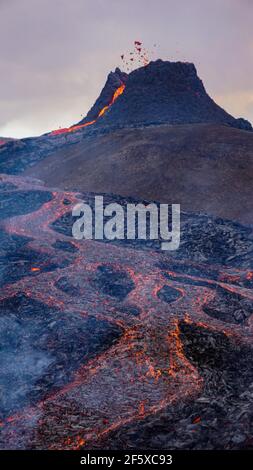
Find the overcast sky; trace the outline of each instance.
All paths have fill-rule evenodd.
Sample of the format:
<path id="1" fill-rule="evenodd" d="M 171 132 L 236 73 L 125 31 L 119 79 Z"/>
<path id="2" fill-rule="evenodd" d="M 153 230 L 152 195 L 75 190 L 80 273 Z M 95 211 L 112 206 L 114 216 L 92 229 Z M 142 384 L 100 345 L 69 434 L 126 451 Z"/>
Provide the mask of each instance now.
<path id="1" fill-rule="evenodd" d="M 157 44 L 155 57 L 170 60 L 185 60 L 194 62 L 209 94 L 221 105 L 237 117 L 241 116 L 253 121 L 253 0 L 75 0 L 0 0 L 0 135 L 17 137 L 37 135 L 56 128 L 68 126 L 80 120 L 95 100 L 105 82 L 108 72 L 121 64 L 120 54 L 132 50 L 133 40 L 141 40 L 149 51 L 153 52 L 153 43 Z"/>

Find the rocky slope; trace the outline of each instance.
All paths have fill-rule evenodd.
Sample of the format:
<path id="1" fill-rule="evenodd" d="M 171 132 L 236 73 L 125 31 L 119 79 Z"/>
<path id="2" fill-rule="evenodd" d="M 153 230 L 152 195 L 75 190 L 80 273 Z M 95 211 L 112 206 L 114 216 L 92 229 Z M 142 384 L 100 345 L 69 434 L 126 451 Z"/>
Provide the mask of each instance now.
<path id="1" fill-rule="evenodd" d="M 10 174 L 24 173 L 41 179 L 51 186 L 86 191 L 111 193 L 169 202 L 179 202 L 185 210 L 201 211 L 247 223 L 253 223 L 251 174 L 253 169 L 253 136 L 250 123 L 242 119 L 236 119 L 221 108 L 208 96 L 193 64 L 166 62 L 158 60 L 127 75 L 118 69 L 109 74 L 106 84 L 94 105 L 82 121 L 68 129 L 62 129 L 40 137 L 9 142 L 0 148 L 0 171 Z"/>
<path id="2" fill-rule="evenodd" d="M 220 125 L 197 124 L 172 126 L 164 125 L 114 130 L 109 133 L 87 137 L 80 142 L 63 148 L 45 159 L 26 172 L 29 176 L 38 177 L 51 186 L 86 191 L 111 193 L 170 203 L 180 203 L 184 210 L 204 212 L 248 223 L 253 223 L 252 199 L 253 195 L 251 176 L 253 172 L 253 133 Z"/>
<path id="3" fill-rule="evenodd" d="M 158 60 L 131 72 L 128 77 L 120 75 L 118 70 L 114 77 L 115 89 L 119 82 L 126 84 L 124 92 L 101 120 L 97 121 L 97 125 L 101 126 L 110 125 L 131 125 L 136 124 L 140 125 L 164 123 L 171 124 L 205 123 L 221 123 L 248 130 L 252 130 L 251 124 L 243 119 L 235 119 L 215 103 L 208 95 L 201 80 L 198 76 L 195 66 L 191 63 L 173 62 Z M 107 104 L 105 89 L 110 90 L 112 77 L 98 99 L 101 106 Z M 95 111 L 98 102 L 87 115 L 87 119 L 94 119 L 96 115 Z"/>

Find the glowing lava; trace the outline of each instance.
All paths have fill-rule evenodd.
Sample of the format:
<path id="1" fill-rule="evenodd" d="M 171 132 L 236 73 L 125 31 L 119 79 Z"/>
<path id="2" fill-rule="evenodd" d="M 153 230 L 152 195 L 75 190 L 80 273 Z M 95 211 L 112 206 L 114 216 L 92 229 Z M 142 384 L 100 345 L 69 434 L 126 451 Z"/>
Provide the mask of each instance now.
<path id="1" fill-rule="evenodd" d="M 109 109 L 119 96 L 123 93 L 125 88 L 125 84 L 122 83 L 115 91 L 109 104 L 103 107 L 100 111 L 96 119 L 90 121 L 83 124 L 75 125 L 68 128 L 65 128 L 52 131 L 50 135 L 57 135 L 72 132 L 74 132 L 91 125 L 95 123 L 97 119 L 104 115 L 108 109 Z"/>
<path id="2" fill-rule="evenodd" d="M 79 243 L 61 232 L 57 232 L 53 223 L 63 216 L 65 226 L 71 204 L 81 202 L 76 192 L 52 191 L 52 198 L 34 210 L 4 220 L 4 236 L 11 240 L 27 240 L 28 249 L 17 246 L 8 268 L 8 277 L 1 290 L 0 298 L 3 318 L 8 326 L 11 319 L 10 310 L 19 312 L 19 321 L 30 322 L 32 333 L 36 326 L 39 335 L 49 334 L 46 346 L 55 361 L 52 368 L 41 372 L 38 379 L 52 380 L 45 393 L 45 382 L 25 382 L 27 374 L 25 369 L 23 383 L 32 390 L 42 391 L 31 400 L 29 395 L 16 406 L 16 394 L 0 418 L 1 435 L 0 448 L 75 449 L 103 447 L 103 441 L 117 439 L 113 433 L 125 432 L 124 427 L 144 429 L 146 417 L 158 421 L 163 416 L 170 416 L 175 406 L 187 406 L 187 418 L 176 418 L 175 429 L 188 424 L 193 439 L 198 439 L 196 425 L 200 429 L 205 420 L 206 395 L 210 381 L 205 385 L 211 366 L 206 373 L 202 361 L 215 353 L 216 343 L 220 348 L 217 353 L 219 359 L 229 344 L 235 344 L 235 349 L 252 343 L 253 325 L 249 322 L 246 327 L 221 320 L 207 314 L 204 309 L 221 289 L 240 295 L 245 306 L 253 300 L 252 290 L 239 284 L 246 278 L 250 282 L 253 273 L 246 268 L 210 267 L 190 261 L 177 263 L 154 250 L 148 251 L 125 246 L 87 240 Z M 72 352 L 68 357 L 67 366 L 61 367 L 60 358 L 72 351 L 73 337 L 73 322 L 78 333 L 74 341 L 79 339 L 79 327 L 84 319 L 101 328 L 97 332 L 92 328 L 92 348 L 101 336 L 105 324 L 112 329 L 121 328 L 121 334 L 111 343 L 105 343 L 102 349 L 90 349 L 95 353 L 88 357 L 82 356 L 76 368 L 71 361 Z M 9 196 L 16 197 L 21 190 L 37 190 L 39 194 L 47 189 L 38 182 L 20 177 L 2 176 L 3 182 L 15 185 Z M 97 282 L 100 266 L 107 267 L 107 272 L 126 273 L 125 278 L 117 277 L 110 292 Z M 123 284 L 130 276 L 133 287 L 123 300 L 111 294 Z M 165 285 L 182 294 L 173 298 L 159 295 Z M 203 340 L 193 356 L 189 347 L 189 339 L 194 328 L 197 332 L 191 344 Z M 16 273 L 17 265 L 11 261 L 23 261 L 22 276 L 11 278 L 12 269 Z M 62 376 L 61 381 L 51 379 L 56 368 Z M 37 258 L 27 259 L 26 253 L 36 249 Z M 210 352 L 202 353 L 206 340 Z M 60 316 L 61 326 L 56 330 L 54 323 L 58 321 Z M 68 259 L 68 264 L 59 264 L 59 259 Z M 250 355 L 242 353 L 248 362 Z M 109 274 L 107 274 L 106 285 L 108 290 Z M 28 316 L 33 312 L 34 322 Z"/>

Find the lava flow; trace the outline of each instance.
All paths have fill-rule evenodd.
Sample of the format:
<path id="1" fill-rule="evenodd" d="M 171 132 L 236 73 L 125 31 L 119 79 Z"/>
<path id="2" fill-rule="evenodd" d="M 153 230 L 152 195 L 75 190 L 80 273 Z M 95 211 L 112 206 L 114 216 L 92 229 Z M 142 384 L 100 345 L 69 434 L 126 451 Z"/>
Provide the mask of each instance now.
<path id="1" fill-rule="evenodd" d="M 134 65 L 138 67 L 143 66 L 147 66 L 150 62 L 147 49 L 144 48 L 141 41 L 135 40 L 134 43 L 134 50 L 127 54 L 122 54 L 121 59 L 128 73 Z M 62 128 L 52 131 L 49 135 L 58 135 L 66 133 L 74 132 L 84 128 L 92 125 L 96 123 L 98 119 L 104 115 L 113 104 L 120 95 L 124 92 L 126 84 L 122 82 L 114 92 L 110 101 L 107 105 L 103 106 L 101 110 L 98 113 L 96 118 L 90 121 L 80 124 L 74 125 L 68 128 Z"/>
<path id="2" fill-rule="evenodd" d="M 90 126 L 97 122 L 98 119 L 105 114 L 108 109 L 109 109 L 119 96 L 123 93 L 125 88 L 125 84 L 122 83 L 116 90 L 113 95 L 109 104 L 103 107 L 99 112 L 97 118 L 91 121 L 79 125 L 75 125 L 68 128 L 64 128 L 52 131 L 49 135 L 57 135 L 77 131 L 88 126 Z"/>
<path id="3" fill-rule="evenodd" d="M 199 264 L 186 257 L 178 261 L 154 249 L 120 243 L 105 243 L 91 240 L 77 241 L 71 237 L 71 206 L 79 201 L 78 193 L 50 190 L 28 178 L 4 176 L 1 183 L 3 206 L 1 228 L 1 236 L 4 253 L 0 257 L 2 268 L 0 303 L 1 307 L 1 357 L 4 368 L 0 370 L 0 383 L 3 397 L 0 408 L 1 431 L 0 448 L 37 449 L 63 449 L 127 447 L 143 447 L 142 435 L 147 447 L 162 448 L 170 443 L 178 448 L 198 446 L 203 435 L 203 447 L 217 441 L 221 445 L 233 448 L 230 439 L 247 420 L 247 410 L 241 415 L 242 401 L 248 399 L 243 393 L 251 379 L 252 361 L 251 347 L 253 332 L 251 317 L 253 306 L 252 281 L 248 268 Z M 157 433 L 152 430 L 157 424 L 164 431 Z M 15 216 L 7 211 L 15 203 Z M 89 200 L 91 195 L 87 193 L 83 198 Z M 229 249 L 223 242 L 221 250 Z M 235 376 L 234 364 L 239 365 Z M 220 429 L 224 430 L 221 444 Z M 222 413 L 216 411 L 224 406 Z"/>

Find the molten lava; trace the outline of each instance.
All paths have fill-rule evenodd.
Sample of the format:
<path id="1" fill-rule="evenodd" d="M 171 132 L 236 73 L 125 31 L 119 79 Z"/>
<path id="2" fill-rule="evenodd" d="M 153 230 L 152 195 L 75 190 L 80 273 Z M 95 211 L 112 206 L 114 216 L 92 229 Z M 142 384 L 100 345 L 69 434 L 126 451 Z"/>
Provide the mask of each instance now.
<path id="1" fill-rule="evenodd" d="M 100 111 L 98 114 L 97 118 L 91 121 L 87 122 L 83 124 L 75 125 L 68 128 L 66 128 L 55 130 L 51 132 L 51 135 L 57 135 L 70 132 L 74 132 L 81 129 L 91 125 L 95 123 L 97 119 L 104 115 L 108 109 L 109 109 L 119 96 L 123 93 L 125 88 L 125 84 L 122 83 L 116 90 L 113 95 L 111 100 L 108 105 L 104 106 Z"/>
<path id="2" fill-rule="evenodd" d="M 6 218 L 3 235 L 11 244 L 2 261 L 6 265 L 9 257 L 7 276 L 3 277 L 0 296 L 2 320 L 11 333 L 9 325 L 13 322 L 13 347 L 13 357 L 17 354 L 16 327 L 22 334 L 21 351 L 30 359 L 32 350 L 37 361 L 39 347 L 41 356 L 45 361 L 45 368 L 31 373 L 19 362 L 17 369 L 10 365 L 10 374 L 5 382 L 2 374 L 2 383 L 9 391 L 9 376 L 21 376 L 25 398 L 18 401 L 15 392 L 2 404 L 0 419 L 0 448 L 66 449 L 103 448 L 135 429 L 142 430 L 148 425 L 149 433 L 153 422 L 165 423 L 164 433 L 188 427 L 188 436 L 199 443 L 198 429 L 203 433 L 211 422 L 212 436 L 216 435 L 216 429 L 212 427 L 217 414 L 217 427 L 220 418 L 213 406 L 217 381 L 234 375 L 234 351 L 238 350 L 246 365 L 250 359 L 248 344 L 252 345 L 253 329 L 252 319 L 236 324 L 214 315 L 206 309 L 223 292 L 220 302 L 221 311 L 228 308 L 225 298 L 232 299 L 239 314 L 238 302 L 250 311 L 253 300 L 251 284 L 252 272 L 244 268 L 200 264 L 196 261 L 186 260 L 178 262 L 155 251 L 87 240 L 79 243 L 68 236 L 68 231 L 57 231 L 55 221 L 59 221 L 61 229 L 66 226 L 70 207 L 80 201 L 80 194 L 73 192 L 51 191 L 49 200 L 42 195 L 47 190 L 40 183 L 26 178 L 3 175 L 1 183 L 12 185 L 16 188 L 9 191 L 8 199 L 20 197 L 20 204 L 26 203 L 21 190 L 36 191 L 36 198 L 42 198 L 40 208 L 34 207 L 34 199 L 29 212 Z M 224 423 L 235 422 L 223 411 Z M 167 426 L 167 421 L 173 412 L 176 420 Z M 123 292 L 130 285 L 126 297 L 115 295 Z M 218 389 L 217 399 L 220 404 L 222 390 Z M 224 292 L 234 293 L 233 297 L 224 297 Z M 233 349 L 228 358 L 227 351 L 230 344 Z M 226 390 L 236 392 L 229 384 Z M 136 446 L 141 442 L 137 433 Z M 12 249 L 16 257 L 8 256 Z M 241 415 L 241 401 L 237 407 Z M 184 434 L 181 442 L 185 447 Z M 236 377 L 236 388 L 240 382 Z M 175 291 L 181 294 L 173 297 Z M 112 102 L 118 97 L 115 93 Z"/>

